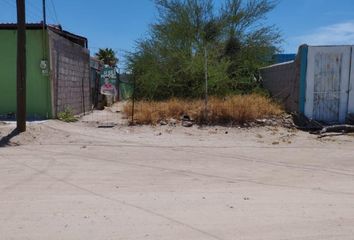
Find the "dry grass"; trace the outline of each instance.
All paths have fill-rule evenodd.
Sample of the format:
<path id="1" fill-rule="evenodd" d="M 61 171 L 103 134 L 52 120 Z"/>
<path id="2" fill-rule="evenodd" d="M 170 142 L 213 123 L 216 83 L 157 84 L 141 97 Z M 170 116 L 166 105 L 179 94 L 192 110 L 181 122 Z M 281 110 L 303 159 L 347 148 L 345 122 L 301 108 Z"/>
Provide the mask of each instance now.
<path id="1" fill-rule="evenodd" d="M 224 99 L 216 98 L 210 98 L 208 106 L 208 124 L 224 124 L 233 123 L 240 124 L 253 121 L 259 118 L 264 118 L 278 116 L 283 112 L 280 106 L 268 98 L 260 95 L 253 94 L 251 95 L 240 95 L 228 97 Z M 175 99 L 170 99 L 170 100 L 158 102 L 150 101 L 139 101 L 135 103 L 134 120 L 136 124 L 156 124 L 163 120 L 168 120 L 172 118 L 178 120 L 184 115 L 187 115 L 197 123 L 201 123 L 205 122 L 204 105 L 204 100 L 191 100 L 191 101 Z M 125 114 L 130 120 L 132 111 L 132 107 L 131 103 L 125 104 L 124 111 Z"/>

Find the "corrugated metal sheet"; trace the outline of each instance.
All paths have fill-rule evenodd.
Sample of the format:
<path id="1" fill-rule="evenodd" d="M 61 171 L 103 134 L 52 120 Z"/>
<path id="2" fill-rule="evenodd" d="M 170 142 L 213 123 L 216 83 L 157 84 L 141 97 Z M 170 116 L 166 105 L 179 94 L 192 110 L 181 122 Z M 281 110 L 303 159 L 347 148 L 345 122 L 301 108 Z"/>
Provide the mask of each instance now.
<path id="1" fill-rule="evenodd" d="M 305 115 L 310 118 L 326 122 L 344 122 L 348 111 L 348 94 L 350 70 L 351 46 L 342 46 L 325 47 L 309 47 L 308 57 L 307 78 L 306 94 L 305 111 Z"/>

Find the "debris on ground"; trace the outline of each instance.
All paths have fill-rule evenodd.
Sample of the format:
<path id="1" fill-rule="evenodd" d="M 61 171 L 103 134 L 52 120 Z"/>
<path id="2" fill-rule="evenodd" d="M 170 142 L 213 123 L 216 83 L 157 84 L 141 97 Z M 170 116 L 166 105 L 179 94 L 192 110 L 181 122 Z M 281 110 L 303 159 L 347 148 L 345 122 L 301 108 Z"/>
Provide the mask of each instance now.
<path id="1" fill-rule="evenodd" d="M 349 114 L 347 118 L 347 124 L 334 124 L 330 125 L 319 122 L 308 118 L 302 114 L 296 113 L 293 116 L 294 123 L 298 129 L 306 131 L 308 131 L 312 134 L 315 134 L 320 135 L 319 138 L 325 137 L 331 135 L 325 135 L 323 134 L 330 133 L 338 133 L 343 134 L 350 133 L 354 132 L 354 124 L 349 123 L 354 119 L 354 118 L 353 114 Z"/>
<path id="2" fill-rule="evenodd" d="M 174 126 L 174 128 L 177 124 L 177 120 L 173 118 L 170 118 L 168 121 L 170 126 Z"/>
<path id="3" fill-rule="evenodd" d="M 354 125 L 354 114 L 353 113 L 349 113 L 346 120 L 347 124 Z"/>
<path id="4" fill-rule="evenodd" d="M 165 120 L 161 120 L 160 123 L 161 126 L 163 126 L 167 125 L 167 122 Z"/>
<path id="5" fill-rule="evenodd" d="M 101 128 L 113 128 L 118 124 L 107 122 L 100 124 L 96 127 Z"/>
<path id="6" fill-rule="evenodd" d="M 327 126 L 322 129 L 319 133 L 321 134 L 333 132 L 338 133 L 347 133 L 354 132 L 354 125 L 349 125 L 343 124 L 345 125 L 339 125 Z"/>
<path id="7" fill-rule="evenodd" d="M 297 129 L 298 128 L 299 130 L 310 131 L 318 131 L 322 129 L 323 127 L 324 126 L 320 123 L 314 120 L 307 118 L 304 114 L 298 113 L 293 113 L 292 115 L 293 121 Z"/>
<path id="8" fill-rule="evenodd" d="M 261 119 L 257 119 L 252 123 L 247 123 L 245 124 L 251 127 L 258 126 L 281 126 L 287 128 L 294 128 L 294 126 L 295 126 L 291 115 L 289 114 L 284 114 L 281 116 L 277 117 L 265 118 Z"/>
<path id="9" fill-rule="evenodd" d="M 193 126 L 193 122 L 189 115 L 183 115 L 181 119 L 182 122 L 182 126 L 185 127 L 191 127 Z"/>
<path id="10" fill-rule="evenodd" d="M 191 121 L 182 121 L 182 126 L 185 127 L 192 127 L 193 126 L 193 122 Z"/>

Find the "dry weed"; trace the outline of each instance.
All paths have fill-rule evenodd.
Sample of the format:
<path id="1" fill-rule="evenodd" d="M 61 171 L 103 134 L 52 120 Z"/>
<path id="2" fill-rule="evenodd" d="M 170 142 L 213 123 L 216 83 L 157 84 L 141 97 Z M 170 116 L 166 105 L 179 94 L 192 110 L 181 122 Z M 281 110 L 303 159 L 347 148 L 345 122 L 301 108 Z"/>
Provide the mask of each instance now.
<path id="1" fill-rule="evenodd" d="M 236 123 L 240 124 L 252 121 L 259 118 L 266 118 L 280 115 L 283 112 L 280 106 L 268 98 L 260 95 L 253 94 L 251 95 L 240 95 L 232 96 L 222 99 L 213 97 L 209 99 L 208 108 L 208 124 L 221 124 Z M 136 124 L 156 124 L 163 120 L 167 121 L 172 118 L 179 120 L 184 115 L 188 115 L 197 123 L 205 123 L 204 100 L 190 100 L 170 99 L 170 100 L 158 102 L 152 101 L 139 101 L 135 102 L 134 120 Z M 124 111 L 125 114 L 130 120 L 132 112 L 132 103 L 125 104 Z"/>

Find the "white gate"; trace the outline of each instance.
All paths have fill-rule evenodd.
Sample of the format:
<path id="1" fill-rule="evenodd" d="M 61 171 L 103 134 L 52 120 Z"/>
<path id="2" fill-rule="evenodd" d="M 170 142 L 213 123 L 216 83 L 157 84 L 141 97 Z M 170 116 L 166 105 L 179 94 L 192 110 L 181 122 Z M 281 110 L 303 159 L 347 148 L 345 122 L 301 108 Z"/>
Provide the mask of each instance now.
<path id="1" fill-rule="evenodd" d="M 349 99 L 349 92 L 351 56 L 351 46 L 337 46 L 335 47 L 309 47 L 308 56 L 307 79 L 305 109 L 305 115 L 309 118 L 330 123 L 335 122 L 344 122 L 348 112 L 348 101 L 354 101 L 354 94 L 351 92 L 351 99 Z M 354 103 L 352 103 L 351 108 L 354 108 Z"/>

